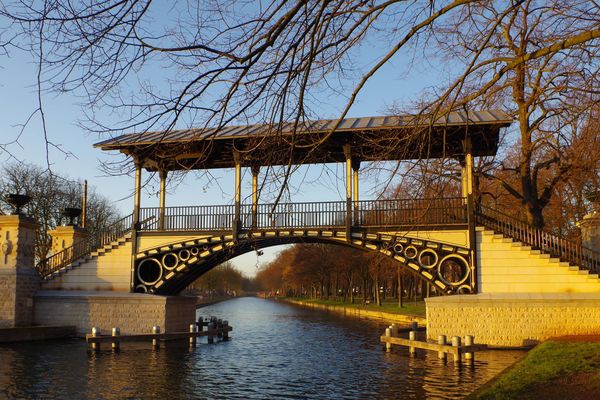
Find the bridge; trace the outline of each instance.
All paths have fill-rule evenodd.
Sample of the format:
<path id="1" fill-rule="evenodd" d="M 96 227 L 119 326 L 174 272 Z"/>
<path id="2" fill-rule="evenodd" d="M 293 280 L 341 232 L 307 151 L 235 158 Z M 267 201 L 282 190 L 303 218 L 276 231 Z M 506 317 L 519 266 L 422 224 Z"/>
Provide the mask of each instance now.
<path id="1" fill-rule="evenodd" d="M 323 243 L 354 248 L 387 256 L 433 286 L 438 293 L 455 296 L 428 300 L 428 328 L 432 338 L 440 329 L 465 330 L 464 318 L 459 316 L 470 301 L 474 310 L 480 310 L 482 299 L 496 298 L 494 305 L 513 305 L 516 299 L 567 293 L 596 298 L 600 293 L 600 254 L 593 249 L 530 226 L 484 204 L 475 204 L 473 192 L 473 157 L 495 156 L 501 129 L 512 123 L 509 117 L 498 111 L 455 112 L 439 118 L 381 117 L 310 121 L 301 126 L 284 125 L 276 127 L 264 125 L 128 134 L 96 144 L 101 150 L 122 152 L 135 164 L 134 208 L 131 214 L 92 237 L 79 227 L 61 227 L 54 232 L 53 254 L 34 266 L 40 277 L 40 289 L 34 296 L 33 319 L 42 324 L 52 318 L 68 322 L 83 317 L 89 324 L 91 305 L 83 308 L 81 297 L 90 305 L 102 299 L 103 308 L 125 315 L 122 304 L 161 301 L 163 323 L 177 319 L 173 315 L 192 313 L 190 305 L 182 306 L 183 297 L 174 297 L 192 282 L 224 261 L 248 252 L 271 246 L 295 243 Z M 361 200 L 358 195 L 361 162 L 449 157 L 457 159 L 461 165 L 461 195 L 452 197 Z M 266 204 L 259 201 L 259 173 L 266 166 L 333 162 L 345 164 L 346 200 L 338 201 Z M 231 167 L 235 172 L 233 204 L 172 207 L 166 206 L 166 180 L 172 171 Z M 141 203 L 142 176 L 144 171 L 157 172 L 160 178 L 160 207 L 143 207 Z M 249 168 L 252 174 L 252 190 L 249 204 L 242 203 L 242 168 Z M 493 338 L 479 342 L 507 343 L 487 331 L 478 336 Z M 586 303 L 580 309 L 592 316 L 599 309 Z M 57 311 L 80 309 L 83 316 L 73 317 Z M 565 311 L 552 302 L 556 315 Z M 472 326 L 467 334 L 478 333 Z M 593 330 L 587 323 L 582 329 Z"/>

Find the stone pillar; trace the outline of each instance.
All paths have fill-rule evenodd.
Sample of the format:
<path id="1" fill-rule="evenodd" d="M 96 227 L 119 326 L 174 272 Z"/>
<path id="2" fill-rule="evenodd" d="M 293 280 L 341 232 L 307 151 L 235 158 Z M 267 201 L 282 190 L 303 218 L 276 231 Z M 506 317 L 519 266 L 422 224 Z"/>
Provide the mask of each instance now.
<path id="1" fill-rule="evenodd" d="M 56 254 L 64 249 L 72 246 L 76 242 L 78 242 L 88 238 L 90 233 L 84 228 L 77 226 L 70 226 L 59 226 L 54 230 L 48 231 L 48 233 L 52 238 L 51 250 L 52 254 Z"/>
<path id="2" fill-rule="evenodd" d="M 33 219 L 22 215 L 0 215 L 0 328 L 4 328 L 31 325 L 33 318 L 33 295 L 39 288 L 39 277 L 35 269 L 35 242 L 38 225 Z"/>
<path id="3" fill-rule="evenodd" d="M 583 220 L 578 223 L 579 228 L 580 226 L 582 237 L 582 244 L 583 246 L 596 252 L 600 252 L 600 212 L 594 212 L 585 216 L 584 216 Z"/>

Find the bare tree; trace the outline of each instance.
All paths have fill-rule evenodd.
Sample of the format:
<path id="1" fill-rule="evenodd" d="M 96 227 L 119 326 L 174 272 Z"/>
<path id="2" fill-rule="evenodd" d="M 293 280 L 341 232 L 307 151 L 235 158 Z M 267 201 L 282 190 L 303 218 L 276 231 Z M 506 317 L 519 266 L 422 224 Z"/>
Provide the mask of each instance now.
<path id="1" fill-rule="evenodd" d="M 66 207 L 81 207 L 82 187 L 81 183 L 53 174 L 41 167 L 30 164 L 12 163 L 4 166 L 1 171 L 0 178 L 0 212 L 8 213 L 12 211 L 10 207 L 5 201 L 6 195 L 12 193 L 26 194 L 30 196 L 31 200 L 26 207 L 28 215 L 34 218 L 40 224 L 36 245 L 36 258 L 42 259 L 48 255 L 51 247 L 51 239 L 47 231 L 67 222 L 62 215 L 62 210 Z M 101 229 L 114 222 L 120 217 L 119 212 L 109 200 L 98 193 L 93 189 L 88 193 L 86 227 L 92 236 L 96 235 Z"/>
<path id="2" fill-rule="evenodd" d="M 40 90 L 74 91 L 87 97 L 85 126 L 92 131 L 111 135 L 125 131 L 167 130 L 183 125 L 220 127 L 232 123 L 261 122 L 274 123 L 292 120 L 296 127 L 316 114 L 310 110 L 319 104 L 318 100 L 346 93 L 346 104 L 338 116 L 343 119 L 368 80 L 395 55 L 432 60 L 443 54 L 446 68 L 442 80 L 451 84 L 437 88 L 430 101 L 418 105 L 411 110 L 426 115 L 442 115 L 450 110 L 497 106 L 509 111 L 518 119 L 519 154 L 513 163 L 499 163 L 500 167 L 518 177 L 516 184 L 490 173 L 511 195 L 519 199 L 531 224 L 543 227 L 543 211 L 558 184 L 565 181 L 573 169 L 571 161 L 563 157 L 580 130 L 581 124 L 598 94 L 598 59 L 600 6 L 595 1 L 575 0 L 545 1 L 539 0 L 486 1 L 482 0 L 294 1 L 265 0 L 260 2 L 224 0 L 176 2 L 170 9 L 148 0 L 84 2 L 60 0 L 14 0 L 0 5 L 0 13 L 10 24 L 4 31 L 18 34 L 18 45 L 31 51 L 39 62 Z M 415 133 L 415 140 L 386 140 L 372 145 L 384 153 L 420 144 L 418 140 L 426 138 L 428 129 Z M 379 58 L 365 67 L 357 68 L 360 48 L 376 42 L 383 43 Z M 120 124 L 108 126 L 98 117 L 108 110 L 123 116 Z M 284 188 L 293 168 L 291 160 L 282 170 Z M 555 175 L 545 183 L 540 180 L 543 171 L 553 169 Z M 161 67 L 161 84 L 154 83 L 156 67 Z M 303 146 L 318 147 L 327 135 Z M 296 136 L 285 144 L 294 147 Z M 279 131 L 275 127 L 271 135 L 277 138 Z"/>

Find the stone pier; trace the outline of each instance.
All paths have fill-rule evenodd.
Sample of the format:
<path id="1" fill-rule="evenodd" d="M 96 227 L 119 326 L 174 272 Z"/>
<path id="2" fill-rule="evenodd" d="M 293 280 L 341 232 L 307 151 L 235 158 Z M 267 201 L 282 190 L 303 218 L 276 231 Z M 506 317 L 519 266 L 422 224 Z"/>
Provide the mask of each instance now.
<path id="1" fill-rule="evenodd" d="M 90 332 L 91 327 L 98 327 L 104 333 L 110 332 L 113 327 L 119 327 L 122 335 L 133 334 L 151 333 L 152 326 L 159 325 L 162 332 L 183 332 L 189 330 L 189 325 L 195 321 L 196 303 L 196 297 L 172 296 L 161 296 L 146 294 L 110 291 L 71 291 L 45 290 L 36 293 L 34 319 L 36 324 L 45 325 L 75 325 L 78 335 L 82 336 Z"/>
<path id="2" fill-rule="evenodd" d="M 34 254 L 37 224 L 33 219 L 22 215 L 0 215 L 0 328 L 7 328 L 31 325 L 33 317 L 33 295 L 39 288 L 39 278 L 34 268 Z"/>
<path id="3" fill-rule="evenodd" d="M 426 299 L 427 318 L 427 335 L 429 339 L 436 339 L 439 335 L 458 336 L 474 335 L 477 342 L 502 347 L 512 347 L 531 346 L 552 337 L 567 335 L 600 335 L 600 293 L 495 293 L 488 294 L 449 296 L 437 297 Z"/>

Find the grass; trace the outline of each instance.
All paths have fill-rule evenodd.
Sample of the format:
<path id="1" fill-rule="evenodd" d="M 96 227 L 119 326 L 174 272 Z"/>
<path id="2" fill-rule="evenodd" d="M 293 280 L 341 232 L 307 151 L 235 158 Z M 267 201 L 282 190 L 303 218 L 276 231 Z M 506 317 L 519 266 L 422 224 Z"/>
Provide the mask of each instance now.
<path id="1" fill-rule="evenodd" d="M 600 342 L 571 342 L 547 341 L 530 351 L 525 358 L 494 380 L 471 395 L 469 399 L 485 400 L 492 399 L 496 400 L 507 399 L 557 399 L 561 398 L 576 399 L 594 398 L 600 390 Z"/>
<path id="2" fill-rule="evenodd" d="M 347 302 L 335 300 L 316 299 L 298 298 L 290 298 L 290 299 L 302 301 L 308 303 L 327 305 L 339 306 L 347 308 L 360 309 L 385 312 L 390 313 L 404 315 L 413 315 L 423 317 L 425 317 L 425 301 L 418 301 L 416 306 L 414 300 L 405 300 L 402 308 L 398 308 L 398 303 L 396 299 L 385 299 L 380 307 L 373 303 L 364 306 L 362 299 L 355 299 L 355 303 L 353 304 L 348 301 Z"/>

